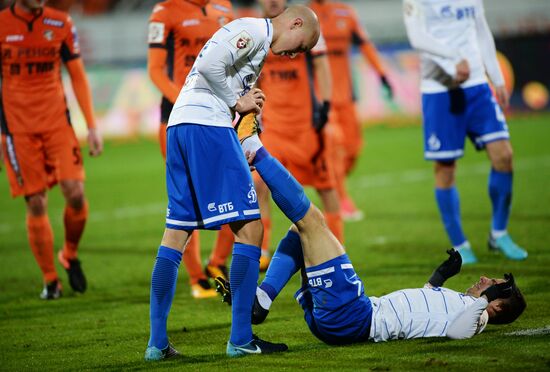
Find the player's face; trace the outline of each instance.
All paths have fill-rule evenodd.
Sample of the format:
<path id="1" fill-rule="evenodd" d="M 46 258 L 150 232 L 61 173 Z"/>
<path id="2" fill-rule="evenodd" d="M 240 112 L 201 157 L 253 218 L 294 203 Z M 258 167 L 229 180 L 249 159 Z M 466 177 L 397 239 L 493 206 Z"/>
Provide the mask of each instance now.
<path id="1" fill-rule="evenodd" d="M 317 40 L 315 37 L 314 32 L 304 27 L 292 27 L 292 28 L 285 30 L 283 34 L 271 47 L 272 52 L 277 55 L 285 55 L 294 58 L 296 54 L 305 52 L 310 50 L 314 47 Z"/>
<path id="2" fill-rule="evenodd" d="M 287 4 L 287 0 L 259 0 L 262 10 L 265 16 L 269 18 L 273 18 L 277 16 L 282 13 L 285 9 Z"/>
<path id="3" fill-rule="evenodd" d="M 478 282 L 474 283 L 466 292 L 466 294 L 467 294 L 474 297 L 480 297 L 482 292 L 484 291 L 491 286 L 497 284 L 505 282 L 505 280 L 504 279 L 500 279 L 488 278 L 484 276 L 481 276 Z"/>
<path id="4" fill-rule="evenodd" d="M 34 11 L 42 9 L 45 3 L 45 0 L 20 0 L 19 3 L 24 7 L 30 10 Z"/>

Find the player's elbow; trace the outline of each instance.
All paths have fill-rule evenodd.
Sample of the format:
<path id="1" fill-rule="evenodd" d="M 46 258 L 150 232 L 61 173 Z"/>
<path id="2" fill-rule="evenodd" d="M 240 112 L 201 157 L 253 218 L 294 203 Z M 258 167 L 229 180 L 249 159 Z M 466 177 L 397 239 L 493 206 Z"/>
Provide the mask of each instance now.
<path id="1" fill-rule="evenodd" d="M 465 332 L 462 330 L 455 329 L 451 328 L 448 329 L 446 336 L 449 338 L 455 340 L 467 339 L 472 337 L 474 335 L 469 332 Z"/>

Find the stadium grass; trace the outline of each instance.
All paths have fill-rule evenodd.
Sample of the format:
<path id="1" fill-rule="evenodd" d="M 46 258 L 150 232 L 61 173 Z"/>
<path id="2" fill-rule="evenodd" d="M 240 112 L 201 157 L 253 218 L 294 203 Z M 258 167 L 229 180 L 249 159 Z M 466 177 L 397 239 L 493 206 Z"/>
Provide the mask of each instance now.
<path id="1" fill-rule="evenodd" d="M 230 327 L 230 309 L 218 299 L 196 300 L 191 297 L 187 274 L 181 269 L 177 291 L 169 321 L 169 334 L 173 343 L 184 355 L 179 359 L 152 364 L 142 361 L 148 335 L 148 301 L 151 270 L 162 231 L 165 206 L 164 171 L 157 144 L 147 140 L 126 143 L 108 142 L 103 157 L 86 160 L 88 180 L 86 186 L 91 214 L 82 244 L 80 257 L 89 281 L 88 293 L 76 296 L 70 289 L 65 274 L 58 265 L 65 290 L 63 299 L 47 302 L 39 300 L 41 278 L 26 240 L 23 200 L 10 198 L 4 174 L 0 183 L 0 370 L 149 370 L 153 369 L 218 370 L 287 370 L 304 369 L 327 370 L 550 370 L 550 241 L 550 116 L 533 115 L 509 120 L 515 151 L 515 176 L 513 210 L 509 229 L 516 241 L 530 250 L 526 262 L 512 262 L 488 252 L 486 245 L 490 215 L 486 186 L 489 168 L 485 153 L 477 153 L 468 145 L 466 157 L 459 162 L 458 185 L 461 194 L 464 228 L 481 263 L 463 269 L 461 274 L 447 283 L 450 288 L 465 289 L 481 275 L 500 276 L 505 272 L 513 272 L 527 299 L 528 309 L 515 324 L 504 326 L 489 326 L 482 335 L 463 341 L 426 339 L 330 348 L 311 335 L 292 296 L 299 284 L 296 277 L 276 301 L 266 323 L 255 327 L 255 332 L 265 339 L 288 343 L 290 351 L 282 355 L 254 356 L 233 360 L 224 355 Z M 370 295 L 381 295 L 401 288 L 422 286 L 436 265 L 444 258 L 448 243 L 439 220 L 433 195 L 431 165 L 422 159 L 421 130 L 417 127 L 391 129 L 382 125 L 365 130 L 366 148 L 349 183 L 351 193 L 366 214 L 364 221 L 346 224 L 347 250 Z M 50 214 L 54 227 L 56 248 L 62 245 L 62 199 L 56 187 L 50 194 Z M 279 212 L 274 215 L 273 246 L 289 225 Z M 210 253 L 214 233 L 203 232 L 203 259 Z"/>

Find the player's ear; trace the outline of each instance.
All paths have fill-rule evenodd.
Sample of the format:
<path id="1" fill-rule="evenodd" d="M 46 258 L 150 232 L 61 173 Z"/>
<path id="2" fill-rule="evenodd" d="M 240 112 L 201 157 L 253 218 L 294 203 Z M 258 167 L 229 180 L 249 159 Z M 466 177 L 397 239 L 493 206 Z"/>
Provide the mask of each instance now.
<path id="1" fill-rule="evenodd" d="M 291 29 L 300 28 L 302 27 L 304 22 L 302 18 L 298 17 L 296 18 L 294 18 L 292 22 Z"/>

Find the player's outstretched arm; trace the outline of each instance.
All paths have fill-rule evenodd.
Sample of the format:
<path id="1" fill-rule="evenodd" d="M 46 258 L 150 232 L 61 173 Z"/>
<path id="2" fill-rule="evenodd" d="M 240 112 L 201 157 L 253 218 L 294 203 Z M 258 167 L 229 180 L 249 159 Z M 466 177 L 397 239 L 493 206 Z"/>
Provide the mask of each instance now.
<path id="1" fill-rule="evenodd" d="M 171 103 L 175 103 L 176 100 L 179 94 L 179 89 L 169 77 L 166 71 L 166 59 L 167 53 L 166 49 L 160 48 L 149 48 L 148 53 L 148 64 L 147 66 L 150 79 L 161 92 Z"/>
<path id="2" fill-rule="evenodd" d="M 428 282 L 431 286 L 436 287 L 441 287 L 447 279 L 459 273 L 461 268 L 462 263 L 462 259 L 458 251 L 451 249 L 446 252 L 449 256 L 448 259 L 443 262 L 438 266 L 429 279 Z"/>
<path id="3" fill-rule="evenodd" d="M 96 128 L 93 110 L 92 96 L 88 80 L 85 72 L 84 65 L 81 58 L 76 58 L 66 62 L 66 67 L 69 73 L 73 89 L 79 105 L 83 113 L 88 129 L 88 142 L 90 154 L 92 156 L 97 156 L 101 154 L 103 150 L 103 142 L 101 137 Z"/>

